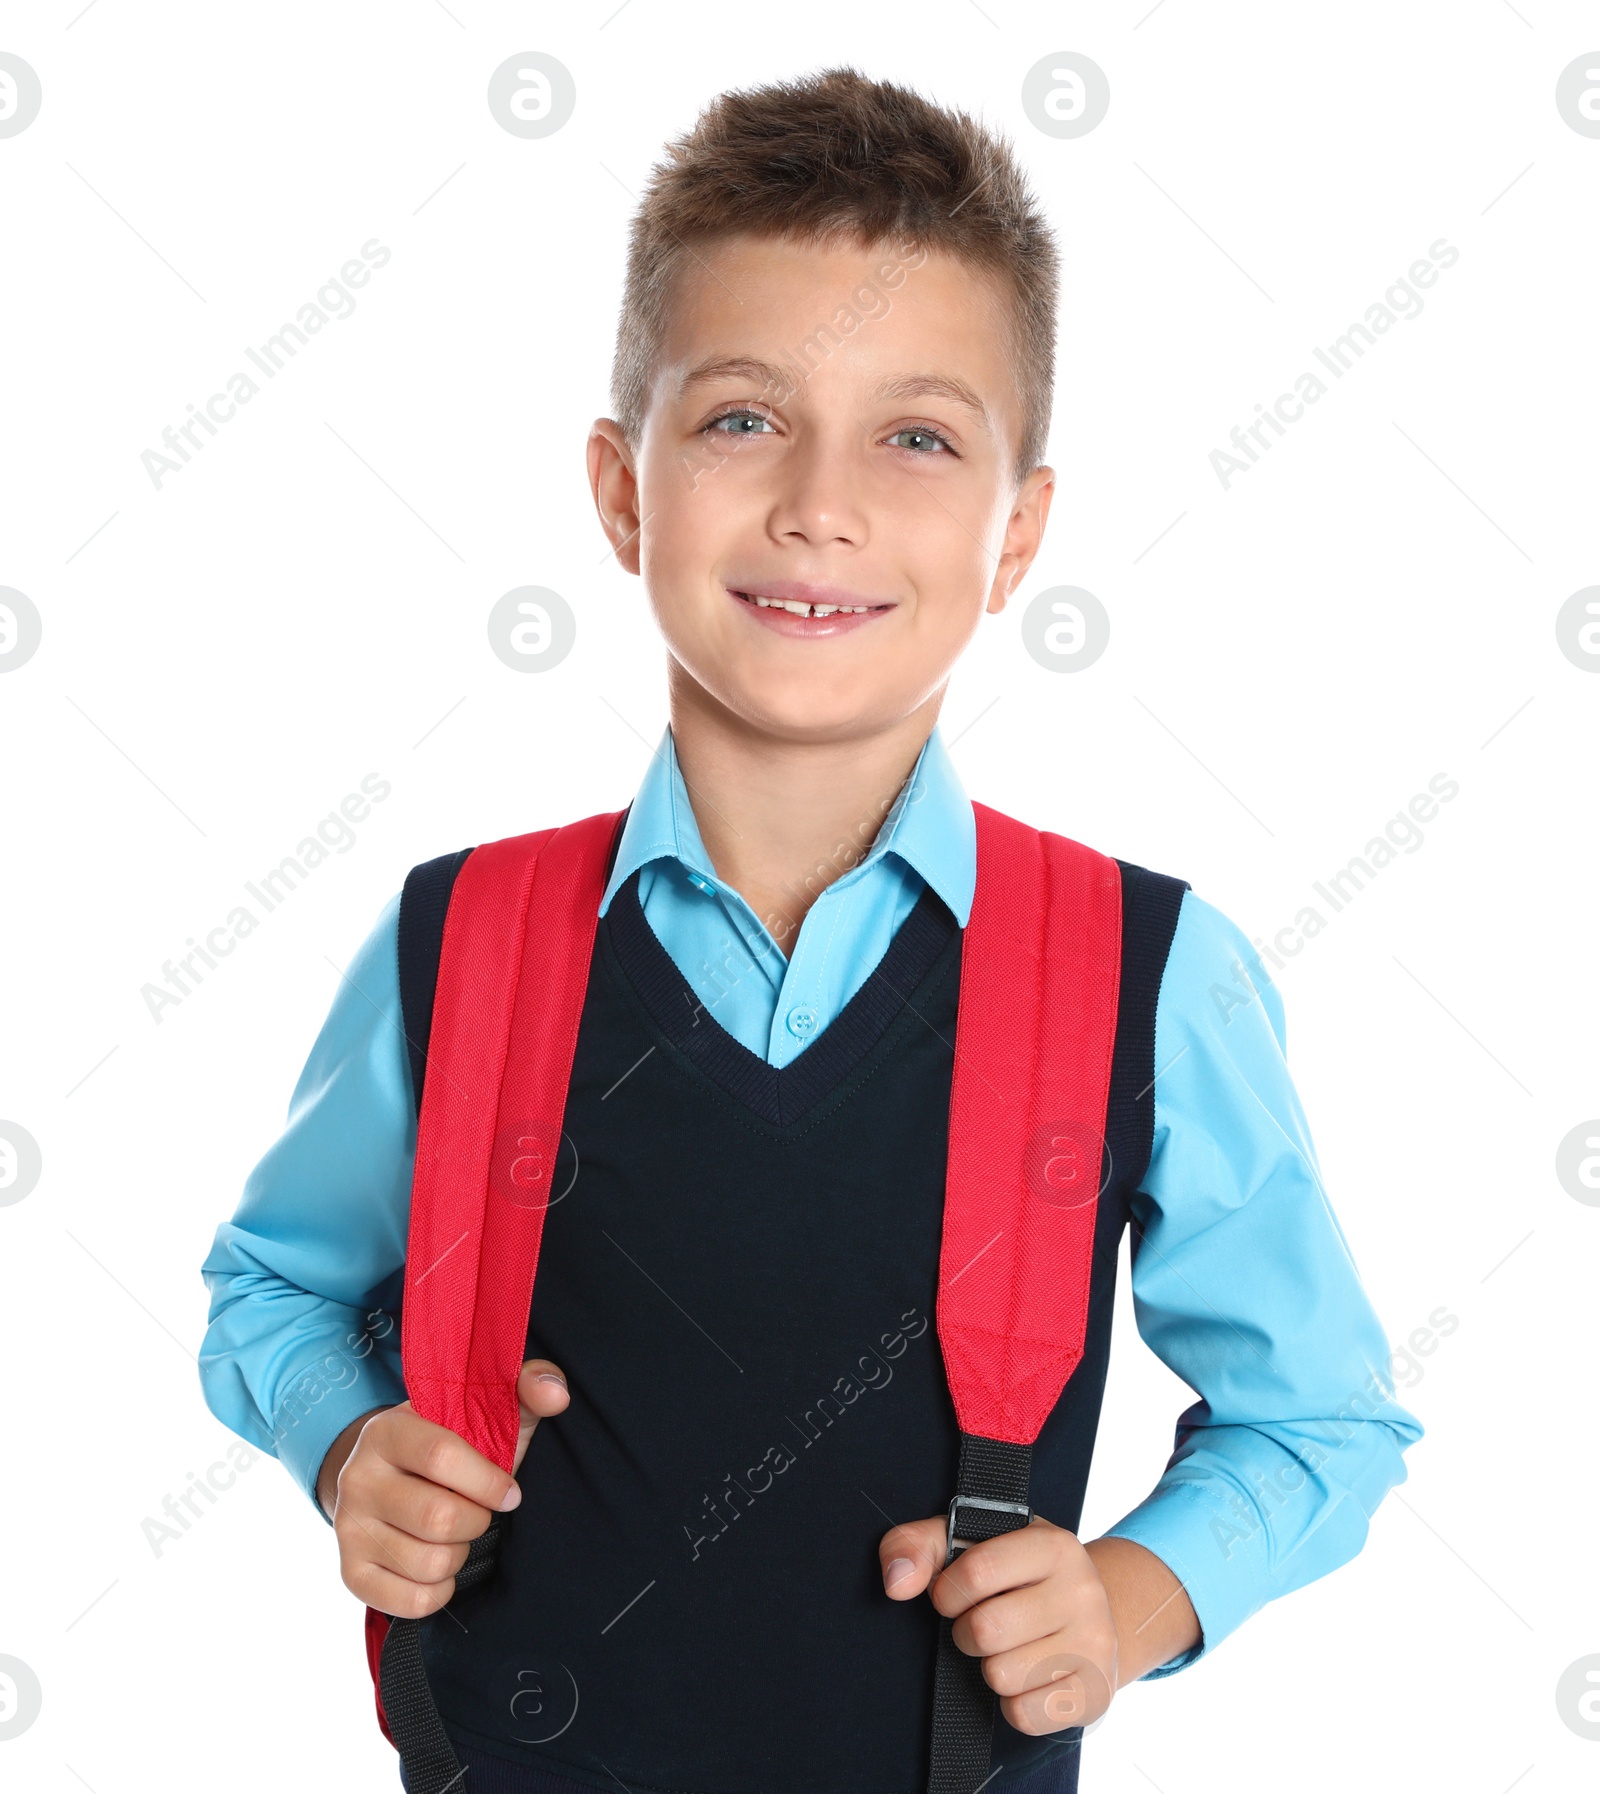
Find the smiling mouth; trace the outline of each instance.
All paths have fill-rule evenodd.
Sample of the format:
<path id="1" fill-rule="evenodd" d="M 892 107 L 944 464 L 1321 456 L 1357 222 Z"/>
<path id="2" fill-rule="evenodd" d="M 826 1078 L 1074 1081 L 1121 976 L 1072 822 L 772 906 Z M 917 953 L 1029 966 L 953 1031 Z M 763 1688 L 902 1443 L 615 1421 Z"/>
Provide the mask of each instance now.
<path id="1" fill-rule="evenodd" d="M 855 616 L 879 613 L 893 608 L 892 604 L 874 605 L 839 605 L 773 598 L 729 588 L 733 596 L 754 607 L 782 611 L 798 617 L 819 619 L 839 615 Z"/>

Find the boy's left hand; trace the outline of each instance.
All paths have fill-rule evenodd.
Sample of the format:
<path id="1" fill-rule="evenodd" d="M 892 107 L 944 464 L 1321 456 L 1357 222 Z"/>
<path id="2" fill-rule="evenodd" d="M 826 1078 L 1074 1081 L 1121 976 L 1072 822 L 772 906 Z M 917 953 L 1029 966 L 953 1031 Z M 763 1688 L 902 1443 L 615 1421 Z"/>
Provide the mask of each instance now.
<path id="1" fill-rule="evenodd" d="M 1097 1720 L 1108 1709 L 1118 1682 L 1118 1637 L 1108 1593 L 1090 1554 L 1075 1535 L 1037 1516 L 1024 1528 L 966 1547 L 946 1570 L 946 1516 L 894 1527 L 879 1544 L 886 1591 L 896 1600 L 907 1600 L 927 1590 L 938 1613 L 953 1619 L 952 1639 L 963 1652 L 983 1659 L 983 1677 L 1000 1698 L 1000 1710 L 1013 1729 L 1028 1735 L 1044 1735 Z"/>

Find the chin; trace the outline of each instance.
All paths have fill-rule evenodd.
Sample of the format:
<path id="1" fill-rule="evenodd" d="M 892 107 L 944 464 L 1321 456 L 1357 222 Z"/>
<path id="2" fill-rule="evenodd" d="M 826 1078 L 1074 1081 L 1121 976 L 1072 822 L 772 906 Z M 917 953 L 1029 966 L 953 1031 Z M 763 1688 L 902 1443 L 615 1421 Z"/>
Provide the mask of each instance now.
<path id="1" fill-rule="evenodd" d="M 820 690 L 797 693 L 791 689 L 778 693 L 754 691 L 744 693 L 731 708 L 766 736 L 798 743 L 838 741 L 873 735 L 889 725 L 893 717 L 879 703 L 854 705 L 841 701 L 837 691 Z"/>
<path id="2" fill-rule="evenodd" d="M 821 664 L 804 670 L 791 666 L 778 671 L 761 657 L 703 655 L 694 658 L 675 652 L 674 657 L 690 680 L 716 704 L 761 735 L 796 743 L 826 742 L 873 735 L 900 720 L 917 705 L 916 696 L 885 689 L 882 665 L 829 668 Z"/>

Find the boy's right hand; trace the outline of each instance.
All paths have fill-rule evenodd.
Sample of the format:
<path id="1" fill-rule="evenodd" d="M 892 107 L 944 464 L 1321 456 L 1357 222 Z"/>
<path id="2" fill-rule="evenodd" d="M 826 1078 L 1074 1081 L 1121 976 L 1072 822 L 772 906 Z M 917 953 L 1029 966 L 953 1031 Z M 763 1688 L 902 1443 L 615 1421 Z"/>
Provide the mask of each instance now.
<path id="1" fill-rule="evenodd" d="M 416 1619 L 436 1611 L 450 1600 L 470 1543 L 487 1529 L 496 1512 L 510 1512 L 522 1498 L 515 1478 L 452 1432 L 419 1416 L 408 1402 L 357 1418 L 336 1440 L 319 1471 L 317 1495 L 337 1534 L 344 1585 L 366 1604 L 391 1616 Z M 570 1399 L 563 1373 L 549 1360 L 526 1361 L 517 1385 L 522 1418 L 512 1469 L 519 1468 L 539 1419 L 562 1413 Z"/>

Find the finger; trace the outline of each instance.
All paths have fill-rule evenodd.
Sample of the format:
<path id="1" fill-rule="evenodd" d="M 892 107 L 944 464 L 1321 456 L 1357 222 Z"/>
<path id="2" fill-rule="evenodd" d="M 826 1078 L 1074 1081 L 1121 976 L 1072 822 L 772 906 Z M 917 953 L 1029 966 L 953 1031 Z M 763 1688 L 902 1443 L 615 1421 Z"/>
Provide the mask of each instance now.
<path id="1" fill-rule="evenodd" d="M 519 1469 L 540 1419 L 552 1417 L 563 1411 L 571 1401 L 564 1373 L 552 1362 L 543 1358 L 525 1361 L 519 1376 L 518 1393 L 520 1412 L 519 1435 L 513 1458 L 513 1470 Z"/>
<path id="2" fill-rule="evenodd" d="M 437 1483 L 390 1466 L 375 1466 L 367 1477 L 356 1480 L 343 1507 L 363 1519 L 384 1523 L 425 1543 L 462 1546 L 484 1534 L 494 1517 L 490 1510 Z"/>
<path id="3" fill-rule="evenodd" d="M 941 1516 L 894 1527 L 880 1540 L 879 1555 L 886 1591 L 896 1600 L 904 1600 L 923 1593 L 943 1565 L 946 1548 L 946 1519 Z"/>
<path id="4" fill-rule="evenodd" d="M 352 1566 L 365 1560 L 408 1581 L 430 1585 L 449 1581 L 458 1573 L 470 1550 L 469 1543 L 441 1543 L 421 1538 L 375 1517 L 358 1517 L 352 1514 L 345 1517 L 350 1524 L 341 1532 L 341 1548 Z"/>
<path id="5" fill-rule="evenodd" d="M 417 1415 L 408 1403 L 384 1413 L 368 1425 L 367 1432 L 377 1430 L 373 1444 L 379 1455 L 391 1465 L 454 1492 L 494 1512 L 510 1511 L 522 1497 L 514 1478 L 456 1434 Z"/>
<path id="6" fill-rule="evenodd" d="M 1029 1685 L 1023 1693 L 1001 1697 L 999 1705 L 1008 1725 L 1027 1735 L 1046 1735 L 1072 1726 L 1091 1725 L 1109 1709 L 1114 1691 L 1102 1666 L 1083 1654 L 1068 1650 L 1036 1654 L 1028 1671 Z M 993 1666 L 993 1660 L 984 1662 L 986 1680 Z"/>
<path id="7" fill-rule="evenodd" d="M 966 1547 L 934 1583 L 930 1595 L 937 1610 L 951 1618 L 990 1596 L 1021 1585 L 1038 1582 L 1076 1567 L 1084 1580 L 1097 1578 L 1091 1561 L 1074 1535 L 1036 1516 L 1027 1526 Z"/>
<path id="8" fill-rule="evenodd" d="M 379 1611 L 396 1618 L 419 1619 L 444 1607 L 454 1594 L 454 1579 L 430 1585 L 416 1583 L 374 1563 L 368 1562 L 355 1567 L 346 1577 L 347 1585 L 358 1598 Z"/>
<path id="9" fill-rule="evenodd" d="M 966 1654 L 987 1659 L 1006 1651 L 1032 1645 L 1061 1631 L 1065 1621 L 1073 1616 L 1063 1614 L 1063 1592 L 1057 1578 L 1044 1582 L 1027 1584 L 980 1600 L 953 1617 L 952 1641 Z"/>

